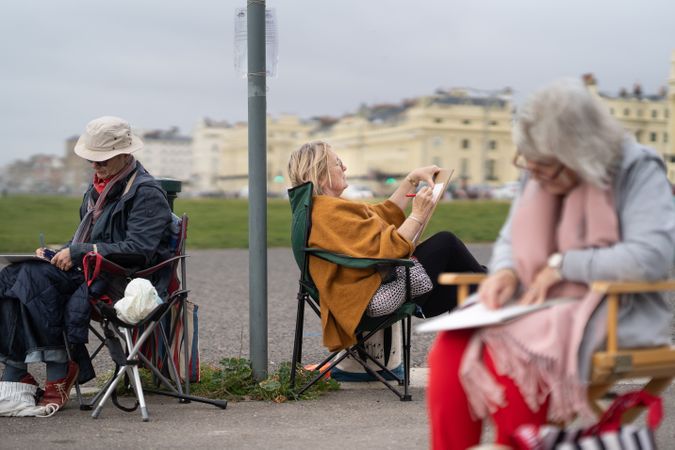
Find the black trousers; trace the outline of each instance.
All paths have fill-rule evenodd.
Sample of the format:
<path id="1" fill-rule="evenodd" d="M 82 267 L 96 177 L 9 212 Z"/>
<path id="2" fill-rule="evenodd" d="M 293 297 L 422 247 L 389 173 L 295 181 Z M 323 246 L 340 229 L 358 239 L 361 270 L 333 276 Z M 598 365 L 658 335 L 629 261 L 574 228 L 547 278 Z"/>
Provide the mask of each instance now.
<path id="1" fill-rule="evenodd" d="M 462 241 L 451 232 L 443 231 L 432 236 L 420 244 L 413 253 L 425 269 L 433 284 L 433 289 L 428 293 L 413 300 L 421 306 L 425 317 L 432 317 L 449 311 L 457 305 L 457 288 L 454 286 L 438 285 L 438 274 L 445 272 L 462 272 L 485 273 L 487 269 L 478 263 Z"/>

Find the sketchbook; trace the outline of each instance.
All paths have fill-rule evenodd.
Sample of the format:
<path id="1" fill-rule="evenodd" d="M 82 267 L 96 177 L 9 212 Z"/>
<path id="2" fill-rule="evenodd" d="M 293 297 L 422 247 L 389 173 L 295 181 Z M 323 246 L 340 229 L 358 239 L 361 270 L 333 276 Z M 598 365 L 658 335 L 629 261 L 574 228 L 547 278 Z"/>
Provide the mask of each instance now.
<path id="1" fill-rule="evenodd" d="M 412 239 L 413 244 L 417 244 L 433 214 L 438 203 L 442 198 L 447 189 L 454 170 L 441 169 L 434 177 L 434 183 L 432 194 L 433 203 L 427 214 L 422 219 L 422 223 L 419 229 Z"/>
<path id="2" fill-rule="evenodd" d="M 482 303 L 478 301 L 474 301 L 467 305 L 457 308 L 451 312 L 428 320 L 416 327 L 416 332 L 421 333 L 472 328 L 477 328 L 486 326 L 503 324 L 530 313 L 576 300 L 568 298 L 551 299 L 541 304 L 531 305 L 524 305 L 514 304 L 497 309 L 489 309 Z"/>
<path id="3" fill-rule="evenodd" d="M 6 265 L 14 263 L 29 261 L 38 261 L 43 262 L 50 263 L 50 259 L 42 258 L 37 256 L 33 253 L 34 254 L 0 254 L 0 265 Z"/>

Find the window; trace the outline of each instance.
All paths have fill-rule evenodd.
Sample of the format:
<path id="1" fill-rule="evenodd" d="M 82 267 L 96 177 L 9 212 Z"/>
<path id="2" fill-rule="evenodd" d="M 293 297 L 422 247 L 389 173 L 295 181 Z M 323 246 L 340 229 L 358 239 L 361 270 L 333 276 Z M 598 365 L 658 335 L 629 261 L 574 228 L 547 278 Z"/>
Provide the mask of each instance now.
<path id="1" fill-rule="evenodd" d="M 471 124 L 471 120 L 467 119 L 464 119 L 462 122 L 462 124 L 466 125 L 470 125 Z"/>
<path id="2" fill-rule="evenodd" d="M 493 126 L 497 126 L 498 124 L 498 122 L 493 120 L 491 122 L 490 120 L 490 125 Z"/>
<path id="3" fill-rule="evenodd" d="M 469 149 L 470 147 L 470 141 L 467 139 L 462 139 L 461 144 L 461 148 L 464 149 Z"/>
<path id="4" fill-rule="evenodd" d="M 663 142 L 666 143 L 668 142 L 668 134 L 669 133 L 665 132 L 663 134 Z"/>
<path id="5" fill-rule="evenodd" d="M 486 178 L 489 180 L 496 180 L 498 179 L 496 175 L 496 161 L 492 159 L 486 161 L 485 169 L 486 171 Z"/>
<path id="6" fill-rule="evenodd" d="M 444 121 L 440 118 L 435 118 L 434 121 L 436 123 L 441 123 Z"/>
<path id="7" fill-rule="evenodd" d="M 664 111 L 664 117 L 667 118 L 669 117 L 669 111 L 670 110 L 666 109 Z"/>
<path id="8" fill-rule="evenodd" d="M 443 140 L 442 137 L 438 136 L 435 136 L 432 140 L 432 144 L 434 147 L 438 147 L 442 145 L 443 144 Z"/>
<path id="9" fill-rule="evenodd" d="M 628 116 L 630 115 L 630 110 L 627 108 L 625 108 L 623 112 L 623 115 L 627 117 Z"/>
<path id="10" fill-rule="evenodd" d="M 434 156 L 432 159 L 432 164 L 437 166 L 442 167 L 441 160 L 441 158 L 437 156 Z"/>
<path id="11" fill-rule="evenodd" d="M 489 149 L 492 150 L 496 150 L 497 148 L 497 142 L 494 140 L 490 140 L 489 143 Z"/>
<path id="12" fill-rule="evenodd" d="M 650 142 L 657 142 L 657 133 L 655 132 L 651 132 L 650 135 Z"/>
<path id="13" fill-rule="evenodd" d="M 643 115 L 643 111 L 640 109 L 638 109 L 637 112 L 637 117 L 642 117 Z"/>
<path id="14" fill-rule="evenodd" d="M 469 162 L 468 158 L 462 158 L 460 164 L 460 175 L 465 178 L 469 178 Z"/>
<path id="15" fill-rule="evenodd" d="M 637 130 L 635 133 L 635 137 L 638 142 L 642 142 L 643 134 L 642 130 Z"/>
<path id="16" fill-rule="evenodd" d="M 651 117 L 653 118 L 657 118 L 658 116 L 658 111 L 656 110 L 652 110 L 651 113 Z"/>

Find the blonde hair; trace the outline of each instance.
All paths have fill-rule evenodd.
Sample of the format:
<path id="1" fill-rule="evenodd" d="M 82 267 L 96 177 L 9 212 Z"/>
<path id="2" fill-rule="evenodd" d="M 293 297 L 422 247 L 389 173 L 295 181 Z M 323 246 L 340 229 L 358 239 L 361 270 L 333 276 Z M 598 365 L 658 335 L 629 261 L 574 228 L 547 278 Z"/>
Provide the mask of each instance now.
<path id="1" fill-rule="evenodd" d="M 513 139 L 518 151 L 527 159 L 535 160 L 539 159 L 554 158 L 573 171 L 585 181 L 604 188 L 610 184 L 613 176 L 618 168 L 622 157 L 622 144 L 625 134 L 621 126 L 609 113 L 606 107 L 597 100 L 579 80 L 571 79 L 561 79 L 534 93 L 517 113 L 513 134 Z"/>
<path id="2" fill-rule="evenodd" d="M 321 182 L 327 179 L 329 187 L 332 183 L 328 163 L 328 152 L 332 147 L 325 141 L 318 140 L 306 143 L 292 153 L 289 160 L 288 167 L 288 174 L 293 187 L 297 186 L 306 182 L 312 182 L 314 194 L 319 195 L 323 194 Z"/>

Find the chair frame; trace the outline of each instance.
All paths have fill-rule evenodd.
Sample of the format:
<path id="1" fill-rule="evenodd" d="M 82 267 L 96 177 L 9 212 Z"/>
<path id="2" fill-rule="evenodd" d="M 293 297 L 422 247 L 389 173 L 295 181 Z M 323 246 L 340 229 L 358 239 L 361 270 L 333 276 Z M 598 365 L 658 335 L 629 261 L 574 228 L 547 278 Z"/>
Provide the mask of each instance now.
<path id="1" fill-rule="evenodd" d="M 410 362 L 411 318 L 416 305 L 411 302 L 410 279 L 410 268 L 414 263 L 407 259 L 356 258 L 331 252 L 324 249 L 307 247 L 311 226 L 311 203 L 306 211 L 303 247 L 304 261 L 300 276 L 297 298 L 297 311 L 290 379 L 291 386 L 295 387 L 297 367 L 302 365 L 302 346 L 305 310 L 305 305 L 308 304 L 315 314 L 320 317 L 319 294 L 309 274 L 309 256 L 317 257 L 338 265 L 357 268 L 374 268 L 380 266 L 390 267 L 401 266 L 405 267 L 406 279 L 406 301 L 397 311 L 386 316 L 373 318 L 363 317 L 356 331 L 366 331 L 365 335 L 361 336 L 357 332 L 357 343 L 345 349 L 343 354 L 339 356 L 340 351 L 333 352 L 315 367 L 318 373 L 296 393 L 300 395 L 325 376 L 338 364 L 349 355 L 363 367 L 367 373 L 382 383 L 402 401 L 411 401 L 411 396 L 409 392 L 410 378 Z M 390 326 L 398 321 L 402 321 L 403 377 L 398 376 L 388 369 L 383 364 L 366 352 L 364 344 L 378 331 Z M 398 389 L 381 375 L 368 366 L 368 361 L 371 361 L 392 380 L 404 389 Z"/>
<path id="2" fill-rule="evenodd" d="M 92 360 L 106 344 L 117 367 L 116 373 L 88 403 L 83 400 L 78 382 L 75 386 L 81 411 L 94 409 L 91 417 L 98 418 L 107 400 L 112 397 L 116 406 L 126 411 L 133 411 L 135 407 L 130 409 L 121 406 L 117 403 L 114 393 L 118 384 L 126 375 L 136 395 L 143 421 L 148 421 L 149 417 L 137 365 L 142 362 L 146 368 L 150 369 L 157 384 L 163 386 L 168 390 L 145 389 L 145 391 L 177 398 L 181 404 L 193 401 L 211 404 L 225 410 L 227 404 L 227 400 L 213 400 L 190 395 L 190 371 L 188 351 L 184 355 L 184 379 L 182 383 L 173 359 L 168 351 L 172 339 L 173 329 L 167 333 L 162 322 L 164 317 L 176 306 L 180 308 L 183 325 L 187 324 L 187 310 L 184 305 L 188 297 L 186 264 L 185 243 L 187 236 L 188 215 L 184 214 L 181 219 L 181 226 L 177 251 L 175 256 L 151 267 L 142 269 L 126 268 L 93 252 L 86 254 L 83 264 L 99 259 L 101 271 L 124 278 L 129 281 L 133 278 L 146 278 L 166 267 L 171 267 L 172 275 L 175 279 L 180 268 L 180 282 L 176 289 L 170 293 L 166 301 L 157 307 L 147 318 L 135 325 L 126 324 L 117 318 L 114 308 L 101 301 L 93 302 L 92 306 L 101 319 L 100 323 L 103 330 L 104 337 L 90 324 L 90 329 L 102 342 L 92 355 Z M 161 372 L 140 350 L 147 338 L 157 330 L 167 351 L 165 357 L 171 379 L 167 379 Z M 124 344 L 124 358 L 115 357 L 112 346 L 119 345 L 118 337 Z M 131 332 L 145 327 L 134 340 Z"/>
<path id="3" fill-rule="evenodd" d="M 631 348 L 623 349 L 618 347 L 618 317 L 620 296 L 626 294 L 675 291 L 675 279 L 670 279 L 652 282 L 636 281 L 596 281 L 591 284 L 591 290 L 605 295 L 607 303 L 607 342 L 606 349 L 597 351 L 592 356 L 591 374 L 588 392 L 588 400 L 594 412 L 599 418 L 605 410 L 600 403 L 603 396 L 619 381 L 625 379 L 644 378 L 649 379 L 643 388 L 651 394 L 658 395 L 669 386 L 675 377 L 675 345 L 669 345 L 647 348 Z M 470 286 L 479 284 L 487 275 L 481 274 L 442 273 L 439 277 L 439 284 L 458 286 L 458 303 L 462 304 L 468 296 Z M 626 411 L 622 419 L 623 423 L 630 423 L 644 410 L 643 406 Z"/>

